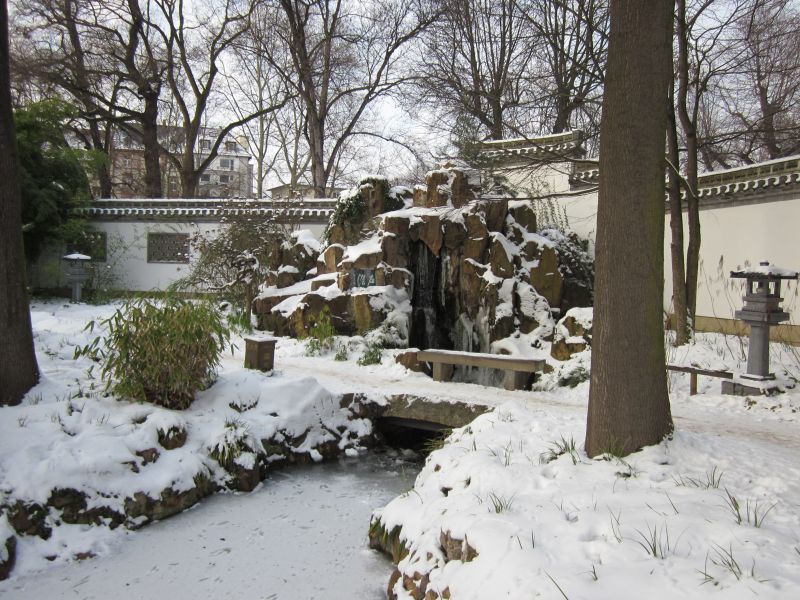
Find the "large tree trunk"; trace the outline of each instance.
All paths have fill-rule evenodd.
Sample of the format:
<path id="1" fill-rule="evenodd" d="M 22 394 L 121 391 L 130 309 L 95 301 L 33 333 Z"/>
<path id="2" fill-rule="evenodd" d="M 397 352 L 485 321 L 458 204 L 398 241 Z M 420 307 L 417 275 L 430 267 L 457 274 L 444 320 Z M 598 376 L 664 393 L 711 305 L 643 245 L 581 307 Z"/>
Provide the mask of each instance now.
<path id="1" fill-rule="evenodd" d="M 662 312 L 663 292 L 664 196 L 664 144 L 666 131 L 668 87 L 671 75 L 672 3 L 668 0 L 641 2 L 611 0 L 611 32 L 600 138 L 600 171 L 604 174 L 600 182 L 596 250 L 595 305 L 590 393 L 585 448 L 590 457 L 610 451 L 625 454 L 660 441 L 673 430 L 666 381 Z"/>
<path id="2" fill-rule="evenodd" d="M 21 199 L 18 176 L 18 164 L 11 104 L 10 86 L 8 31 L 8 17 L 6 1 L 0 0 L 0 405 L 18 404 L 26 392 L 35 385 L 39 377 L 33 342 L 30 315 L 25 279 L 23 246 L 21 222 Z"/>

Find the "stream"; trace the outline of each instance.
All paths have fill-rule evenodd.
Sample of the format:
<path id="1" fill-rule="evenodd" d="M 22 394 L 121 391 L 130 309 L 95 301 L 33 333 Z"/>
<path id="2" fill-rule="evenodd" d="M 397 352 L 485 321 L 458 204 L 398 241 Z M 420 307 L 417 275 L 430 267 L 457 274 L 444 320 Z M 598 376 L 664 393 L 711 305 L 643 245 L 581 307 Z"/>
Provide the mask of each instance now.
<path id="1" fill-rule="evenodd" d="M 391 561 L 367 547 L 367 533 L 371 512 L 411 488 L 420 464 L 403 459 L 396 451 L 384 453 L 371 452 L 360 457 L 327 464 L 291 467 L 272 473 L 259 489 L 249 494 L 218 494 L 207 498 L 190 510 L 134 532 L 123 532 L 105 556 L 65 564 L 12 579 L 0 586 L 0 597 L 36 600 L 66 598 L 122 600 L 168 598 L 172 600 L 216 598 L 251 600 L 294 600 L 383 599 L 392 568 Z"/>

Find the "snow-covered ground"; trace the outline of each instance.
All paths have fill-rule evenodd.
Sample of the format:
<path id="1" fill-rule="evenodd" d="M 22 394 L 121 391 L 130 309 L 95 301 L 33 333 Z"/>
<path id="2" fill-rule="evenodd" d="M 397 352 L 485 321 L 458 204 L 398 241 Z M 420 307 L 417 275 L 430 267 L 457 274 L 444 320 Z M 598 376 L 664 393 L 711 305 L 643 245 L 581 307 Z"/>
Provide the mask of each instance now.
<path id="1" fill-rule="evenodd" d="M 104 552 L 94 559 L 51 566 L 45 571 L 19 576 L 0 584 L 0 597 L 30 600 L 83 599 L 140 599 L 169 598 L 175 600 L 215 598 L 328 600 L 335 598 L 384 599 L 390 562 L 366 546 L 366 530 L 372 510 L 413 485 L 414 466 L 384 455 L 361 457 L 323 465 L 299 466 L 275 473 L 251 494 L 221 495 L 210 497 L 186 512 L 137 531 L 105 532 Z"/>
<path id="2" fill-rule="evenodd" d="M 671 404 L 677 432 L 672 439 L 624 459 L 589 460 L 582 451 L 589 384 L 538 392 L 510 391 L 461 383 L 438 383 L 396 365 L 387 350 L 381 365 L 357 366 L 363 342 L 350 339 L 349 360 L 340 363 L 329 356 L 306 357 L 304 343 L 282 338 L 278 343 L 274 378 L 257 378 L 259 405 L 247 428 L 259 439 L 295 420 L 303 425 L 338 423 L 331 399 L 344 392 L 362 392 L 377 400 L 391 394 L 411 394 L 441 401 L 478 401 L 498 408 L 453 434 L 446 446 L 430 456 L 411 493 L 404 494 L 377 513 L 388 526 L 400 525 L 410 556 L 399 565 L 403 574 L 430 574 L 429 590 L 456 598 L 589 598 L 648 597 L 795 598 L 800 594 L 800 393 L 796 389 L 775 397 L 744 398 L 720 395 L 718 379 L 700 378 L 700 395 L 688 397 L 688 375 L 671 374 Z M 191 409 L 177 417 L 166 410 L 99 397 L 99 382 L 87 379 L 85 359 L 72 360 L 74 346 L 87 342 L 90 334 L 81 330 L 88 319 L 110 315 L 114 307 L 73 306 L 41 301 L 31 308 L 43 380 L 18 407 L 0 408 L 0 493 L 7 496 L 27 486 L 28 494 L 45 493 L 54 480 L 100 491 L 134 476 L 129 466 L 98 474 L 98 464 L 107 464 L 90 453 L 101 438 L 115 440 L 113 462 L 122 465 L 139 449 L 130 442 L 151 443 L 157 426 L 173 418 L 187 419 L 198 434 L 189 438 L 186 454 L 139 467 L 152 474 L 154 488 L 166 481 L 178 482 L 197 472 L 189 451 L 210 444 L 232 412 L 229 396 L 253 389 L 252 375 L 242 369 L 243 347 L 223 359 L 218 383 L 200 396 Z M 20 538 L 19 562 L 10 580 L 0 583 L 0 593 L 13 595 L 24 578 L 43 577 L 57 568 L 64 589 L 88 577 L 118 577 L 116 567 L 100 568 L 101 560 L 68 563 L 77 554 L 89 551 L 101 557 L 121 553 L 120 538 L 146 536 L 148 529 L 130 533 L 98 527 L 61 526 L 47 542 L 26 536 Z M 705 335 L 688 350 L 673 351 L 670 361 L 713 368 L 740 368 L 744 355 L 737 339 Z M 203 513 L 204 506 L 154 526 L 165 530 L 187 521 L 187 530 L 209 528 L 226 517 Z M 468 562 L 445 560 L 441 542 L 442 532 L 469 545 L 478 555 Z M 257 571 L 246 561 L 231 561 L 225 572 L 232 590 L 239 581 L 276 575 Z M 797 373 L 796 353 L 775 347 L 774 368 Z M 203 502 L 226 511 L 229 502 L 244 502 L 227 494 Z M 299 522 L 305 504 L 289 501 L 286 520 Z M 576 450 L 558 455 L 557 445 L 574 440 Z M 127 594 L 121 585 L 113 592 L 122 599 L 146 596 Z M 245 532 L 235 538 L 240 545 L 249 543 Z M 9 527 L 0 520 L 0 538 Z M 408 598 L 399 582 L 395 591 Z M 575 362 L 588 366 L 587 355 Z M 130 425 L 147 416 L 137 429 Z"/>

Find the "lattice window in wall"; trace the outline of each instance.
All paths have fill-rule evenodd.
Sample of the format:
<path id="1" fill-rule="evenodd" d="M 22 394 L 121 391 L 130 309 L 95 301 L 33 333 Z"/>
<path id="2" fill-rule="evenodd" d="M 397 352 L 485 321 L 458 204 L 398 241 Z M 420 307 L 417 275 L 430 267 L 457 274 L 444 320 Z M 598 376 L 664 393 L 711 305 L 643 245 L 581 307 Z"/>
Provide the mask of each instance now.
<path id="1" fill-rule="evenodd" d="M 174 233 L 148 233 L 147 242 L 147 261 L 150 263 L 189 263 L 189 238 L 188 234 Z"/>

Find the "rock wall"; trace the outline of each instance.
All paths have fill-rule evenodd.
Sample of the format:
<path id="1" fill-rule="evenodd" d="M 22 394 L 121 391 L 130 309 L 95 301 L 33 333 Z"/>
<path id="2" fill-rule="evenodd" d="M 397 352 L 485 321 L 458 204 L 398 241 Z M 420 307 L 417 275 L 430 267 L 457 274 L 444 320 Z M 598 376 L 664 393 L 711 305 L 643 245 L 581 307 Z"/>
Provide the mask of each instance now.
<path id="1" fill-rule="evenodd" d="M 577 257 L 562 249 L 568 246 L 568 237 L 551 232 L 537 233 L 536 215 L 529 202 L 498 198 L 478 199 L 476 174 L 453 165 L 428 174 L 427 187 L 417 186 L 412 197 L 414 206 L 381 214 L 372 214 L 387 203 L 370 197 L 368 211 L 359 213 L 361 220 L 345 227 L 333 226 L 329 245 L 321 251 L 314 271 L 304 287 L 266 287 L 254 305 L 260 327 L 284 335 L 304 336 L 325 305 L 329 307 L 336 332 L 343 335 L 361 334 L 386 324 L 400 337 L 398 345 L 491 352 L 494 343 L 509 337 L 531 336 L 530 344 L 553 334 L 552 308 L 560 309 L 565 304 L 591 302 L 591 288 L 574 266 Z M 362 232 L 355 240 L 354 231 Z M 352 202 L 350 195 L 342 201 Z"/>
<path id="2" fill-rule="evenodd" d="M 208 495 L 220 490 L 251 491 L 272 471 L 284 465 L 303 464 L 335 458 L 354 446 L 373 446 L 375 433 L 369 425 L 380 413 L 382 408 L 360 394 L 347 393 L 339 397 L 339 409 L 348 420 L 360 423 L 355 429 L 319 425 L 326 433 L 322 441 L 312 443 L 311 438 L 318 439 L 318 431 L 309 429 L 292 433 L 286 430 L 277 430 L 270 438 L 244 440 L 251 436 L 243 424 L 241 439 L 235 431 L 225 434 L 235 440 L 222 451 L 218 448 L 206 448 L 203 453 L 191 455 L 198 469 L 192 484 L 186 490 L 172 483 L 157 493 L 139 491 L 99 495 L 84 484 L 84 489 L 57 487 L 50 490 L 46 499 L 38 500 L 3 495 L 0 499 L 0 580 L 7 578 L 15 564 L 17 536 L 30 536 L 47 540 L 58 534 L 54 531 L 61 523 L 135 529 L 178 513 L 192 506 Z M 135 452 L 137 460 L 124 463 L 129 480 L 118 480 L 122 490 L 135 487 L 137 477 L 146 477 L 146 466 L 161 460 L 175 460 L 168 454 L 184 447 L 187 441 L 186 428 L 175 426 L 158 432 L 158 441 L 153 447 Z M 235 405 L 232 400 L 230 407 L 242 413 L 250 408 Z M 74 559 L 89 558 L 90 554 L 69 556 Z"/>

